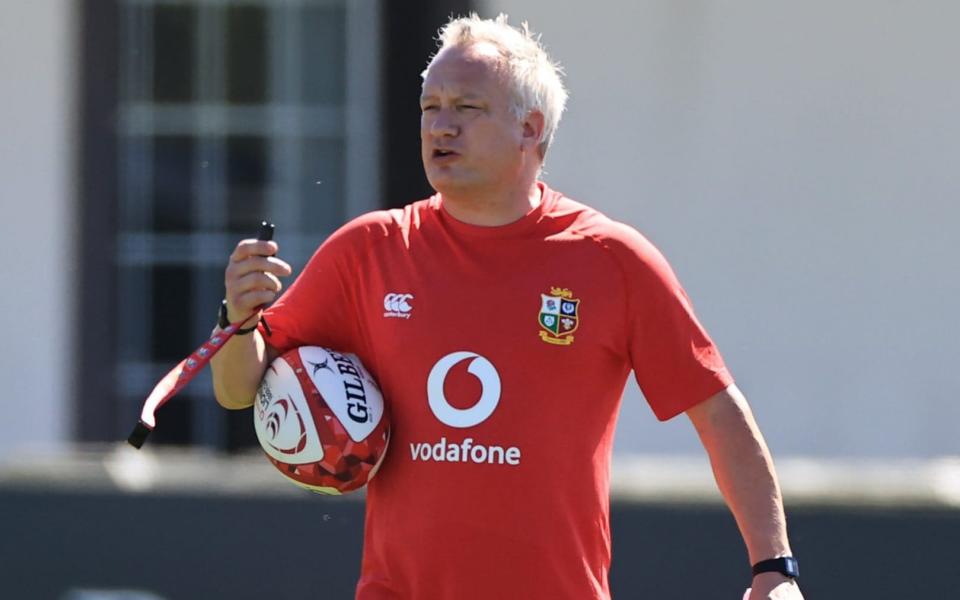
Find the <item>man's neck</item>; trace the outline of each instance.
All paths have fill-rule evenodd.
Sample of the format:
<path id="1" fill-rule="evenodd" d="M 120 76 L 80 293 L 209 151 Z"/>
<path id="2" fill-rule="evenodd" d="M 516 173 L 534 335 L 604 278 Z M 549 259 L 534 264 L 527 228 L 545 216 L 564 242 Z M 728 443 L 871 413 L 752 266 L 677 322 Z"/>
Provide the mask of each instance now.
<path id="1" fill-rule="evenodd" d="M 497 190 L 485 193 L 469 192 L 460 193 L 456 192 L 440 193 L 444 209 L 453 217 L 459 221 L 473 225 L 492 227 L 506 225 L 522 218 L 541 203 L 542 190 L 535 180 L 527 187 L 516 188 L 512 191 Z"/>

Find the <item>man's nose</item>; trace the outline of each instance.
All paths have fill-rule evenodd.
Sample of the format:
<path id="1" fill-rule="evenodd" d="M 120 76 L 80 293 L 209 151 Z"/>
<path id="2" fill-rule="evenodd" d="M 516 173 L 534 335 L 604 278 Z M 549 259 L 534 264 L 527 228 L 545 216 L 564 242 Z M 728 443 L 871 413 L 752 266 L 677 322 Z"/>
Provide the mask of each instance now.
<path id="1" fill-rule="evenodd" d="M 437 137 L 449 137 L 456 136 L 459 132 L 459 127 L 450 111 L 443 109 L 437 111 L 430 125 L 430 134 Z"/>

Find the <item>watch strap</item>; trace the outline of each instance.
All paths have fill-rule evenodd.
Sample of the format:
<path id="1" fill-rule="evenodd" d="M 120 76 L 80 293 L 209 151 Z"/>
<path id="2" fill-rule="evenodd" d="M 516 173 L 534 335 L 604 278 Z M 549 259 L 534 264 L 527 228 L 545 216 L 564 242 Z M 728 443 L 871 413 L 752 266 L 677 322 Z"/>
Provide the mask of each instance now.
<path id="1" fill-rule="evenodd" d="M 799 565 L 797 559 L 791 556 L 784 556 L 760 561 L 752 566 L 752 574 L 755 576 L 762 573 L 771 572 L 777 572 L 791 578 L 795 578 L 799 577 Z"/>
<path id="2" fill-rule="evenodd" d="M 222 329 L 224 329 L 230 325 L 228 317 L 227 302 L 224 298 L 221 303 L 218 315 L 218 326 Z M 248 328 L 241 328 L 236 331 L 235 335 L 245 335 L 250 333 L 257 329 L 257 323 L 253 326 Z"/>

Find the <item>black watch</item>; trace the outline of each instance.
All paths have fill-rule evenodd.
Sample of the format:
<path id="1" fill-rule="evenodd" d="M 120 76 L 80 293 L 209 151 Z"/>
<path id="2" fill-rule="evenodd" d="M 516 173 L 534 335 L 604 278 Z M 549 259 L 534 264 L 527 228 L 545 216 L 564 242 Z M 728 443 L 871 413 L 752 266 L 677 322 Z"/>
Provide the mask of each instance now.
<path id="1" fill-rule="evenodd" d="M 782 574 L 787 577 L 795 579 L 799 577 L 799 565 L 797 559 L 791 556 L 786 556 L 764 560 L 757 563 L 752 566 L 752 574 L 755 576 L 762 573 L 771 572 L 777 572 Z"/>
<path id="2" fill-rule="evenodd" d="M 223 330 L 231 324 L 228 319 L 227 301 L 224 298 L 221 303 L 218 315 L 218 326 Z M 235 335 L 245 335 L 250 333 L 257 329 L 257 323 L 254 326 L 247 328 L 237 330 Z"/>

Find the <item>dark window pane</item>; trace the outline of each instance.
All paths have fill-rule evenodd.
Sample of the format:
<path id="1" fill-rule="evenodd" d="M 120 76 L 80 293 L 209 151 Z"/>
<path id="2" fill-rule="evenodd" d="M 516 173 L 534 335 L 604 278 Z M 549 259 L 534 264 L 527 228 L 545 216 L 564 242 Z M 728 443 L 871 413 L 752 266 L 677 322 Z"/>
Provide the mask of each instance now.
<path id="1" fill-rule="evenodd" d="M 150 228 L 153 200 L 153 148 L 154 138 L 137 135 L 121 138 L 116 153 L 116 166 L 120 179 L 118 193 L 118 203 L 120 210 L 118 217 L 120 227 L 129 232 L 143 232 Z"/>
<path id="2" fill-rule="evenodd" d="M 267 145 L 263 138 L 248 136 L 234 136 L 226 139 L 227 211 L 227 226 L 229 231 L 247 234 L 252 231 L 264 216 L 264 195 L 267 182 Z"/>
<path id="3" fill-rule="evenodd" d="M 192 284 L 191 269 L 183 266 L 154 266 L 152 276 L 152 315 L 150 319 L 152 330 L 152 354 L 154 361 L 174 364 L 186 356 L 197 345 L 191 335 Z"/>
<path id="4" fill-rule="evenodd" d="M 259 447 L 259 445 L 253 425 L 253 419 L 252 408 L 241 410 L 236 410 L 224 411 L 226 422 L 226 451 L 235 451 L 244 450 L 253 447 Z"/>
<path id="5" fill-rule="evenodd" d="M 186 231 L 190 229 L 193 194 L 193 172 L 195 147 L 193 138 L 185 136 L 161 136 L 154 139 L 153 158 L 153 192 L 152 196 L 154 229 L 159 232 Z"/>
<path id="6" fill-rule="evenodd" d="M 266 100 L 267 77 L 267 64 L 266 11 L 263 7 L 253 6 L 232 6 L 227 9 L 227 101 L 234 103 L 262 103 Z"/>
<path id="7" fill-rule="evenodd" d="M 304 218 L 300 229 L 305 232 L 330 233 L 343 223 L 346 217 L 344 207 L 345 201 L 344 192 L 345 166 L 343 141 L 339 139 L 328 139 L 310 139 L 304 141 L 303 161 L 302 214 Z"/>
<path id="8" fill-rule="evenodd" d="M 157 413 L 158 425 L 151 435 L 148 444 L 153 445 L 162 444 L 189 445 L 192 441 L 193 403 L 200 400 L 180 393 L 161 407 Z"/>
<path id="9" fill-rule="evenodd" d="M 189 6 L 157 6 L 154 13 L 153 28 L 153 90 L 154 100 L 158 102 L 189 102 L 193 97 L 193 66 L 195 62 L 195 44 L 196 12 L 194 8 Z"/>
<path id="10" fill-rule="evenodd" d="M 150 316 L 146 314 L 146 294 L 150 284 L 151 270 L 142 266 L 118 267 L 118 293 L 116 319 L 119 338 L 118 345 L 118 356 L 126 360 L 149 360 L 149 349 L 144 338 L 149 332 Z"/>
<path id="11" fill-rule="evenodd" d="M 345 73 L 346 39 L 345 32 L 346 24 L 344 7 L 308 7 L 303 9 L 302 30 L 303 49 L 302 54 L 302 62 L 305 66 L 301 75 L 303 84 L 302 95 L 303 102 L 311 104 L 341 104 L 344 98 L 346 82 Z"/>
<path id="12" fill-rule="evenodd" d="M 224 271 L 227 265 L 229 255 L 225 255 L 221 264 L 213 266 L 193 267 L 199 282 L 204 282 L 193 289 L 194 306 L 213 306 L 211 314 L 215 315 L 221 301 L 225 296 L 224 279 L 225 275 Z M 258 229 L 254 226 L 247 237 L 255 237 Z"/>

